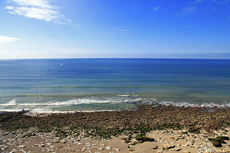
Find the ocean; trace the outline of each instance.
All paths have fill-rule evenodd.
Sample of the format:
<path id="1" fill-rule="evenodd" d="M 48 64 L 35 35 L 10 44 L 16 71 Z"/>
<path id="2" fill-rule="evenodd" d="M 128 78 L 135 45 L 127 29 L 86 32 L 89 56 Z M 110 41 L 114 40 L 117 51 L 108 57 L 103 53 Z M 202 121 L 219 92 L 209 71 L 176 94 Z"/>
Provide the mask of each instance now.
<path id="1" fill-rule="evenodd" d="M 210 59 L 30 59 L 23 60 L 0 60 L 0 111 L 19 111 L 23 109 L 38 112 L 64 112 L 85 111 L 120 110 L 136 108 L 136 103 L 152 103 L 164 105 L 173 105 L 181 107 L 195 106 L 202 107 L 206 106 L 209 107 L 215 106 L 220 107 L 230 107 L 230 60 Z"/>

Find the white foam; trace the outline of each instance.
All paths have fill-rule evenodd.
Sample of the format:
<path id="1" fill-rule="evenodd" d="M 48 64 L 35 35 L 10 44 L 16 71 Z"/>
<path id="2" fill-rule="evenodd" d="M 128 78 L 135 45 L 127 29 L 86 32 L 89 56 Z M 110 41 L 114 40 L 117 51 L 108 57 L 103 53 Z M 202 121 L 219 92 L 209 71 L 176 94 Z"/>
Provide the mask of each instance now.
<path id="1" fill-rule="evenodd" d="M 14 99 L 10 101 L 9 102 L 4 104 L 0 104 L 0 106 L 15 106 L 16 104 L 16 99 Z"/>
<path id="2" fill-rule="evenodd" d="M 228 102 L 219 103 L 209 102 L 204 102 L 199 104 L 197 103 L 181 102 L 165 101 L 161 101 L 163 102 L 159 102 L 158 104 L 166 106 L 172 105 L 176 107 L 201 107 L 199 108 L 203 107 L 207 107 L 211 108 L 215 107 L 222 108 L 230 107 L 230 103 Z"/>
<path id="3" fill-rule="evenodd" d="M 23 106 L 69 106 L 73 105 L 86 104 L 101 103 L 108 103 L 112 102 L 108 100 L 100 100 L 90 99 L 84 98 L 86 99 L 74 99 L 66 101 L 60 102 L 62 101 L 55 102 L 49 101 L 51 102 L 35 103 L 21 103 L 19 104 L 18 102 L 18 105 Z M 121 101 L 111 101 L 114 103 L 115 102 L 120 103 L 118 102 L 123 102 Z"/>
<path id="4" fill-rule="evenodd" d="M 117 111 L 115 110 L 91 110 L 77 111 L 60 111 L 54 110 L 56 111 L 48 110 L 38 109 L 34 109 L 29 112 L 31 113 L 37 113 L 42 114 L 43 113 L 47 114 L 58 113 L 69 113 L 84 112 L 97 112 L 112 111 Z"/>
<path id="5" fill-rule="evenodd" d="M 109 103 L 116 103 L 131 102 L 140 101 L 140 99 L 124 98 L 119 98 L 114 97 L 110 98 L 106 98 L 104 99 L 96 98 L 83 98 L 73 99 L 65 101 L 56 101 L 40 102 L 22 103 L 16 103 L 16 100 L 14 99 L 4 104 L 0 104 L 1 108 L 0 109 L 1 109 L 8 106 L 10 107 L 11 106 L 16 107 L 19 109 L 26 108 L 26 107 L 30 108 L 39 107 L 57 107 L 77 105 L 84 104 L 92 104 Z"/>
<path id="6" fill-rule="evenodd" d="M 28 109 L 0 109 L 0 112 L 19 112 L 23 110 L 28 111 L 30 110 Z"/>
<path id="7" fill-rule="evenodd" d="M 123 95 L 118 95 L 116 96 L 123 97 L 129 97 L 131 95 L 126 94 L 128 95 L 125 94 Z"/>

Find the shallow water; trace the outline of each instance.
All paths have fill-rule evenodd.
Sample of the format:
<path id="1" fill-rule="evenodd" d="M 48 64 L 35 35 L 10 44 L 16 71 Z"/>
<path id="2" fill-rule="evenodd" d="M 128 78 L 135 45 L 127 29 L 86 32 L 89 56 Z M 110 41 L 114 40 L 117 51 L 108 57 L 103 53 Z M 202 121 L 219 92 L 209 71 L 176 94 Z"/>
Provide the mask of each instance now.
<path id="1" fill-rule="evenodd" d="M 135 107 L 135 102 L 149 102 L 156 101 L 162 104 L 173 104 L 179 106 L 209 106 L 216 105 L 221 107 L 230 106 L 230 60 L 167 59 L 43 59 L 39 60 L 0 60 L 0 111 L 11 111 L 25 109 L 32 109 L 35 111 L 73 111 L 96 110 L 117 110 L 127 109 Z"/>

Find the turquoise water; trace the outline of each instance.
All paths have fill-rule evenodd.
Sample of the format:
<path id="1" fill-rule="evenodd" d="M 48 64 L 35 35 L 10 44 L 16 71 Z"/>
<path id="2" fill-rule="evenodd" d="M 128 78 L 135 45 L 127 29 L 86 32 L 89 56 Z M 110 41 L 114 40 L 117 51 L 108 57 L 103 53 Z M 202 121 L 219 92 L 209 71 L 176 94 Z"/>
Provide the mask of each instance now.
<path id="1" fill-rule="evenodd" d="M 33 109 L 33 111 L 80 111 L 103 110 L 117 110 L 134 108 L 136 102 L 143 102 L 149 103 L 154 101 L 166 105 L 171 104 L 181 106 L 194 106 L 201 105 L 205 106 L 216 105 L 222 107 L 226 105 L 230 107 L 230 60 L 172 59 L 40 59 L 34 60 L 0 60 L 0 111 L 8 111 L 26 109 Z"/>

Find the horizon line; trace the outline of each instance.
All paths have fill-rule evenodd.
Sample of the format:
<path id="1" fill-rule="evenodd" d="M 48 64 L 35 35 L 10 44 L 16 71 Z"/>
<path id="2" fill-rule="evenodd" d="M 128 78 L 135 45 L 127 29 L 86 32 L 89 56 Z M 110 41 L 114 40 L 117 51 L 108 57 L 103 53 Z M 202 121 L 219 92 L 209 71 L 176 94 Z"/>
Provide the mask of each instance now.
<path id="1" fill-rule="evenodd" d="M 230 60 L 230 58 L 191 58 L 175 57 L 177 58 L 171 57 L 80 57 L 78 58 L 18 58 L 12 59 L 14 58 L 10 59 L 0 59 L 1 60 L 47 60 L 51 59 L 49 60 L 56 59 L 183 59 L 196 60 L 194 59 L 201 60 Z"/>

